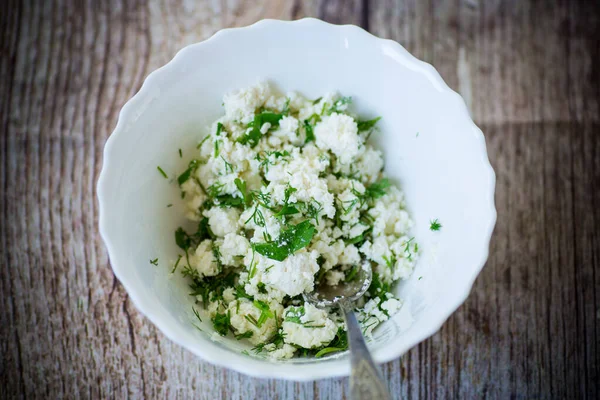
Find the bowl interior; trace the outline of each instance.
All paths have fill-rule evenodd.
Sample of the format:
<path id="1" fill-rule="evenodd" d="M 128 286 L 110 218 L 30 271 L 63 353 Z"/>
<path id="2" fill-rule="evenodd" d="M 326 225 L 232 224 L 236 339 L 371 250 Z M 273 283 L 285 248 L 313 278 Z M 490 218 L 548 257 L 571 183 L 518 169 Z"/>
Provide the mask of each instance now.
<path id="1" fill-rule="evenodd" d="M 313 99 L 331 90 L 353 98 L 355 111 L 363 117 L 382 116 L 380 132 L 372 137 L 374 144 L 384 152 L 386 173 L 404 192 L 416 226 L 413 233 L 423 253 L 412 277 L 396 286 L 395 293 L 406 302 L 401 312 L 378 328 L 371 343 L 375 359 L 381 362 L 395 358 L 436 331 L 449 315 L 463 302 L 486 258 L 490 235 L 495 219 L 493 200 L 494 177 L 489 164 L 482 135 L 472 122 L 461 98 L 447 87 L 433 68 L 415 59 L 396 43 L 378 39 L 355 27 L 329 25 L 313 19 L 290 23 L 267 21 L 246 28 L 223 31 L 205 42 L 185 48 L 167 65 L 149 76 L 140 92 L 123 108 L 117 128 L 107 143 L 104 165 L 98 188 L 101 211 L 101 232 L 108 248 L 113 268 L 134 302 L 167 336 L 211 362 L 254 375 L 306 379 L 346 374 L 349 368 L 345 355 L 325 359 L 293 360 L 276 364 L 268 360 L 240 354 L 249 347 L 233 339 L 212 339 L 211 321 L 204 321 L 200 331 L 193 326 L 192 300 L 184 278 L 170 274 L 170 268 L 178 253 L 172 234 L 178 226 L 186 225 L 178 189 L 172 180 L 194 155 L 195 145 L 206 133 L 208 124 L 223 113 L 221 100 L 224 93 L 253 84 L 260 79 L 266 79 L 283 91 L 296 90 Z M 436 218 L 444 225 L 437 234 L 429 230 L 429 221 Z M 169 176 L 167 181 L 156 171 L 160 165 Z M 153 258 L 160 259 L 157 267 L 148 262 Z M 177 154 L 180 147 L 183 151 L 183 159 Z"/>

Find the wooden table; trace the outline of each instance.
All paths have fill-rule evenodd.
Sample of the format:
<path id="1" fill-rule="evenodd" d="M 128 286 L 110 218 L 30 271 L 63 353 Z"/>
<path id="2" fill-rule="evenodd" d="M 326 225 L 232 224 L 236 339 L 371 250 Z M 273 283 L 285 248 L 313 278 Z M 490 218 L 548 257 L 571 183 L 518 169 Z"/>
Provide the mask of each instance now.
<path id="1" fill-rule="evenodd" d="M 87 398 L 345 398 L 347 379 L 333 379 L 307 383 L 254 379 L 205 363 L 168 340 L 134 308 L 112 271 L 97 230 L 98 214 L 95 186 L 101 168 L 103 144 L 115 126 L 119 108 L 139 89 L 147 73 L 169 61 L 180 47 L 205 39 L 223 27 L 247 25 L 263 18 L 295 19 L 311 15 L 336 23 L 357 23 L 377 35 L 397 40 L 417 57 L 433 64 L 450 86 L 462 94 L 487 138 L 489 154 L 496 171 L 498 220 L 488 262 L 465 304 L 446 322 L 441 331 L 383 369 L 396 398 L 567 398 L 600 396 L 600 240 L 596 229 L 600 222 L 600 145 L 599 128 L 600 54 L 600 11 L 593 1 L 391 1 L 174 1 L 145 3 L 132 0 L 98 1 L 4 1 L 0 7 L 1 35 L 0 82 L 0 353 L 0 397 Z"/>

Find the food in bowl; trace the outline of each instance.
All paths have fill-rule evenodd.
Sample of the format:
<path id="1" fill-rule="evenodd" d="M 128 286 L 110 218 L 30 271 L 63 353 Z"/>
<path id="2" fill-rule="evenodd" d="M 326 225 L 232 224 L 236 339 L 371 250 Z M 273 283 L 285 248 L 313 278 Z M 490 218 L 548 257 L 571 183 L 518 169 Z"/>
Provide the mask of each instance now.
<path id="1" fill-rule="evenodd" d="M 373 281 L 366 295 L 356 306 L 357 317 L 365 334 L 370 335 L 374 328 L 400 310 L 403 302 L 391 293 L 391 285 L 411 275 L 419 252 L 418 245 L 409 233 L 413 223 L 405 207 L 403 193 L 384 177 L 382 153 L 369 144 L 369 138 L 377 133 L 378 118 L 363 120 L 350 112 L 352 99 L 330 93 L 312 101 L 295 92 L 282 95 L 267 83 L 262 83 L 227 94 L 222 98 L 225 114 L 212 124 L 210 131 L 198 144 L 195 156 L 176 179 L 189 219 L 197 223 L 195 230 L 176 229 L 175 240 L 182 252 L 172 268 L 189 279 L 192 294 L 201 306 L 196 315 L 201 319 L 209 317 L 217 334 L 251 342 L 256 352 L 278 359 L 307 355 L 318 357 L 347 349 L 346 330 L 342 317 L 334 310 L 320 309 L 304 301 L 302 294 L 311 292 L 317 284 L 339 285 L 356 279 L 359 268 L 373 268 Z"/>

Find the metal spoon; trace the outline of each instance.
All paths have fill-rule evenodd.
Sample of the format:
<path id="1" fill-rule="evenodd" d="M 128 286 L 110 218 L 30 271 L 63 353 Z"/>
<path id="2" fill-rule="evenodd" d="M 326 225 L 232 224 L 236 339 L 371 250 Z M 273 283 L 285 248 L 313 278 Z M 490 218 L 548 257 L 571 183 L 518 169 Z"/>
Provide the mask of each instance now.
<path id="1" fill-rule="evenodd" d="M 353 310 L 352 303 L 364 295 L 372 282 L 372 269 L 370 263 L 365 263 L 350 283 L 340 283 L 335 286 L 330 286 L 325 283 L 319 284 L 312 293 L 304 294 L 305 300 L 320 308 L 332 307 L 337 305 L 344 317 L 346 323 L 350 350 L 351 363 L 350 386 L 350 397 L 354 400 L 372 399 L 381 400 L 392 399 L 378 369 L 374 363 L 366 345 L 363 335 Z"/>

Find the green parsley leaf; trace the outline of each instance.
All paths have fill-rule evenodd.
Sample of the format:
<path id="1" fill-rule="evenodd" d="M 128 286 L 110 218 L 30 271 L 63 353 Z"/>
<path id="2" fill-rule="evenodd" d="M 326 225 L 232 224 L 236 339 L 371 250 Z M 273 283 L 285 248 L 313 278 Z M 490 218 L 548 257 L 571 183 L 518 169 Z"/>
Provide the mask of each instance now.
<path id="1" fill-rule="evenodd" d="M 281 210 L 274 214 L 274 217 L 279 218 L 280 218 L 287 215 L 291 215 L 299 213 L 299 211 L 296 207 L 288 205 L 284 205 Z"/>
<path id="2" fill-rule="evenodd" d="M 154 258 L 156 259 L 151 260 L 153 259 L 150 260 L 150 264 L 157 266 L 158 266 L 158 258 Z"/>
<path id="3" fill-rule="evenodd" d="M 382 117 L 378 117 L 370 120 L 360 121 L 357 122 L 357 126 L 359 131 L 364 131 L 372 129 L 381 118 Z"/>
<path id="4" fill-rule="evenodd" d="M 433 231 L 439 231 L 442 227 L 441 223 L 437 220 L 439 219 L 435 219 L 431 221 L 430 222 L 430 230 Z"/>
<path id="5" fill-rule="evenodd" d="M 182 150 L 180 147 L 179 150 L 178 150 L 180 158 L 182 158 Z"/>
<path id="6" fill-rule="evenodd" d="M 282 261 L 295 252 L 307 246 L 313 238 L 315 232 L 315 228 L 308 219 L 302 222 L 283 231 L 277 240 L 272 242 L 255 244 L 254 247 L 257 252 L 264 256 L 278 261 Z"/>
<path id="7" fill-rule="evenodd" d="M 168 179 L 168 177 L 164 170 L 159 166 L 157 166 L 157 169 L 162 176 L 166 179 Z"/>
<path id="8" fill-rule="evenodd" d="M 270 123 L 272 127 L 278 126 L 280 120 L 285 115 L 269 112 L 263 112 L 254 116 L 254 120 L 250 123 L 248 127 L 252 130 L 238 139 L 238 142 L 242 144 L 248 144 L 252 147 L 256 146 L 262 137 L 261 128 L 265 123 Z"/>

